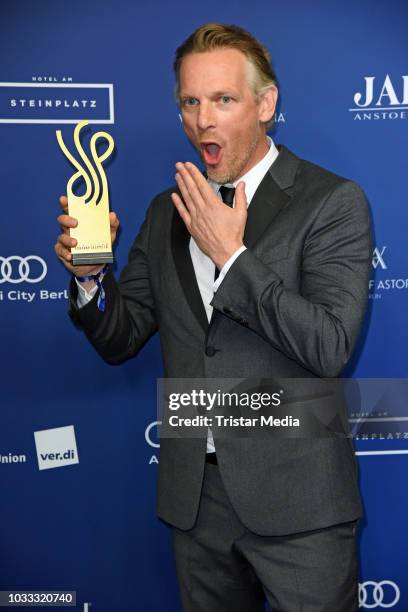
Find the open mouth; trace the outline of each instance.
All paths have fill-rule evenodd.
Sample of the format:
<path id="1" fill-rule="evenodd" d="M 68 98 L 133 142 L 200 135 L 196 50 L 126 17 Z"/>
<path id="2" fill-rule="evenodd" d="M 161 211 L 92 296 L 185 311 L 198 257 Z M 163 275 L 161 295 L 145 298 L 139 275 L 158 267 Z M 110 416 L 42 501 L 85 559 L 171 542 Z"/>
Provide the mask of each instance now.
<path id="1" fill-rule="evenodd" d="M 212 142 L 205 143 L 201 143 L 201 149 L 204 160 L 206 164 L 210 165 L 214 165 L 218 164 L 221 158 L 222 154 L 222 150 L 221 146 L 216 143 Z"/>

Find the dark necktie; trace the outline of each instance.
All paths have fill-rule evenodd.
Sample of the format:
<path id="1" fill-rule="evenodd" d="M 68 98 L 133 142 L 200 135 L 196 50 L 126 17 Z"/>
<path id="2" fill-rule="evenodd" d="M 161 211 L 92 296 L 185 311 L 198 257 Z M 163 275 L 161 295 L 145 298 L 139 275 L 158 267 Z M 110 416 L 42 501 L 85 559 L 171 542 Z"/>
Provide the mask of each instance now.
<path id="1" fill-rule="evenodd" d="M 232 208 L 235 192 L 235 187 L 227 187 L 224 185 L 222 185 L 219 190 L 220 195 L 221 193 L 222 201 L 227 205 Z"/>
<path id="2" fill-rule="evenodd" d="M 227 187 L 223 185 L 222 185 L 219 190 L 223 203 L 232 208 L 233 207 L 233 203 L 235 192 L 235 187 Z M 217 267 L 215 269 L 214 281 L 218 278 L 219 274 L 219 271 Z"/>

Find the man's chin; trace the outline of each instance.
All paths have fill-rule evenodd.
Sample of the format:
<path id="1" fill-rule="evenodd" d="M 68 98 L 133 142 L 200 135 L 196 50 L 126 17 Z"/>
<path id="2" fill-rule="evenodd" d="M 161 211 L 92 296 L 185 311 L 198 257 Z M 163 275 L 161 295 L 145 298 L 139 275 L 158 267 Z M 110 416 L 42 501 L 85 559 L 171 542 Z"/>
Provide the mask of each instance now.
<path id="1" fill-rule="evenodd" d="M 227 183 L 232 182 L 230 174 L 225 171 L 225 169 L 219 168 L 205 164 L 206 173 L 209 179 L 219 184 L 223 184 Z"/>

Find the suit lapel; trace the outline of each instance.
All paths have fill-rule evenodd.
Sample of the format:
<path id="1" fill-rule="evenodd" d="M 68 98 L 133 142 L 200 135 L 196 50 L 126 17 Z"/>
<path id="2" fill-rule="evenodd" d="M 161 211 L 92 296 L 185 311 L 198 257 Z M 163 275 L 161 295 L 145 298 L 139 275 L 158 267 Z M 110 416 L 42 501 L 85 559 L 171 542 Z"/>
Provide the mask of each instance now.
<path id="1" fill-rule="evenodd" d="M 206 332 L 208 327 L 208 321 L 206 313 L 199 289 L 189 249 L 190 235 L 186 227 L 177 210 L 178 209 L 174 209 L 173 214 L 171 236 L 171 244 L 172 252 L 179 280 L 187 301 L 204 332 Z"/>
<path id="2" fill-rule="evenodd" d="M 290 195 L 285 191 L 293 185 L 298 165 L 299 159 L 294 155 L 284 146 L 278 144 L 279 155 L 264 177 L 254 195 L 248 209 L 248 216 L 244 236 L 244 243 L 248 248 L 252 249 L 275 218 L 290 199 Z"/>
<path id="3" fill-rule="evenodd" d="M 279 188 L 268 171 L 259 186 L 253 197 L 248 209 L 248 214 L 244 237 L 244 243 L 246 247 L 250 249 L 254 247 L 256 243 L 267 228 L 272 222 L 289 199 L 289 196 Z"/>

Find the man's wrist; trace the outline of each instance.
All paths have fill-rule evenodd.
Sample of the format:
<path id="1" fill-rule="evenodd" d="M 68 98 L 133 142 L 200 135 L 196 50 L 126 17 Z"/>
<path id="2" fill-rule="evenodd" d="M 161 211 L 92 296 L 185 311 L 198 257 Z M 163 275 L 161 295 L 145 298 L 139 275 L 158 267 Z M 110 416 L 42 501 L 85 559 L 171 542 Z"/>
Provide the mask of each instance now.
<path id="1" fill-rule="evenodd" d="M 92 299 L 98 288 L 99 290 L 99 295 L 97 305 L 99 310 L 103 312 L 105 311 L 105 293 L 102 285 L 102 281 L 108 269 L 108 264 L 105 264 L 99 272 L 95 274 L 86 275 L 86 276 L 75 275 L 75 279 L 79 289 L 78 300 L 80 307 Z"/>
<path id="2" fill-rule="evenodd" d="M 82 281 L 75 275 L 74 274 L 75 279 L 77 282 L 86 292 L 90 292 L 96 285 L 95 281 L 94 280 Z"/>
<path id="3" fill-rule="evenodd" d="M 240 242 L 230 247 L 219 257 L 213 260 L 216 266 L 220 271 L 225 265 L 241 248 L 241 251 L 244 246 L 243 242 Z"/>
<path id="4" fill-rule="evenodd" d="M 241 247 L 236 250 L 233 254 L 226 262 L 220 271 L 219 275 L 214 283 L 213 287 L 213 291 L 216 292 L 226 275 L 229 270 L 234 263 L 237 258 L 246 250 L 246 246 L 242 245 Z"/>

